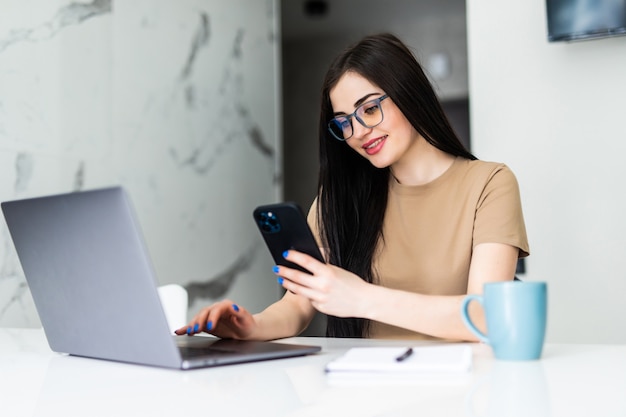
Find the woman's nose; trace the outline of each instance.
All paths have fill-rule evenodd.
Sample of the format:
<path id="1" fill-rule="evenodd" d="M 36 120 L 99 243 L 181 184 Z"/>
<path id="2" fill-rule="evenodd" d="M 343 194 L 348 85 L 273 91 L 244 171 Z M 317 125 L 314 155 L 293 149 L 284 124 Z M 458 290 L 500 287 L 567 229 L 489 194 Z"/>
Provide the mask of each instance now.
<path id="1" fill-rule="evenodd" d="M 367 134 L 369 134 L 372 129 L 373 128 L 367 127 L 365 126 L 358 121 L 358 120 L 354 119 L 352 125 L 353 133 L 353 137 L 361 138 Z"/>

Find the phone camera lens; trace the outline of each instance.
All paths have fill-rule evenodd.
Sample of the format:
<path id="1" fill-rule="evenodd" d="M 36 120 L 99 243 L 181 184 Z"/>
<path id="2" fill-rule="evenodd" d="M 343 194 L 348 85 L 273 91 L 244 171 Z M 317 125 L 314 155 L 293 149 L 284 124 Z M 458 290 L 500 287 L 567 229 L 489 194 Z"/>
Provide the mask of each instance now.
<path id="1" fill-rule="evenodd" d="M 270 212 L 260 212 L 257 219 L 260 229 L 265 233 L 275 233 L 279 232 L 281 228 L 280 223 L 277 217 L 273 212 L 269 211 Z"/>

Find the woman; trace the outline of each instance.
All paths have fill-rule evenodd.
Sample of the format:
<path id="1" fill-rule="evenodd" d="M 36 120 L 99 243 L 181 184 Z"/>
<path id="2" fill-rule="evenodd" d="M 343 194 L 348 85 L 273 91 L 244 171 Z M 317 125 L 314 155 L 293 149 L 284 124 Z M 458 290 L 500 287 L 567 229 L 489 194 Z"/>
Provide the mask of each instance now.
<path id="1" fill-rule="evenodd" d="M 310 274 L 282 266 L 274 268 L 278 281 L 287 291 L 282 299 L 255 315 L 226 300 L 205 308 L 196 315 L 189 325 L 176 331 L 179 335 L 205 331 L 220 337 L 267 340 L 297 335 L 309 324 L 316 310 L 328 315 L 327 337 L 354 337 L 476 340 L 460 319 L 460 303 L 467 293 L 481 293 L 485 282 L 513 280 L 518 259 L 529 253 L 517 181 L 505 164 L 479 161 L 464 148 L 449 125 L 431 85 L 410 50 L 392 34 L 380 34 L 367 37 L 341 54 L 330 66 L 323 84 L 319 131 L 320 149 L 319 193 L 309 212 L 309 222 L 321 245 L 328 263 L 322 263 L 294 249 L 285 253 L 286 259 L 304 267 Z M 475 323 L 484 323 L 479 307 L 469 311 Z"/>

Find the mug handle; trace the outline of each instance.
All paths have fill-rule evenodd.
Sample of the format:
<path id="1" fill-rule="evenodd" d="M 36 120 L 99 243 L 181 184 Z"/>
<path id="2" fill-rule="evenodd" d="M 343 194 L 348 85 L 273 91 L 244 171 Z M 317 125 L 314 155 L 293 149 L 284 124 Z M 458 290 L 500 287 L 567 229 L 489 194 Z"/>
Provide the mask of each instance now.
<path id="1" fill-rule="evenodd" d="M 471 294 L 466 296 L 463 300 L 461 308 L 461 314 L 463 322 L 468 329 L 483 343 L 489 344 L 489 340 L 487 336 L 478 329 L 473 323 L 469 317 L 468 308 L 471 301 L 476 301 L 482 305 L 484 309 L 484 300 L 482 296 L 474 294 Z"/>

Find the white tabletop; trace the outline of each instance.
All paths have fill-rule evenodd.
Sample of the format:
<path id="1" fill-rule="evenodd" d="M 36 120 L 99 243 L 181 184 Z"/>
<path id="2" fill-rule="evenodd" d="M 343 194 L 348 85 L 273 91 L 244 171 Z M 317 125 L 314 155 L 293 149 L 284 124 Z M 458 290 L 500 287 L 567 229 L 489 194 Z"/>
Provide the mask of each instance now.
<path id="1" fill-rule="evenodd" d="M 242 416 L 311 416 L 320 417 L 343 416 L 533 416 L 626 416 L 626 345 L 546 345 L 542 360 L 527 362 L 495 361 L 489 346 L 473 344 L 474 368 L 465 378 L 443 381 L 417 379 L 400 383 L 369 379 L 344 385 L 335 385 L 324 372 L 325 364 L 352 346 L 407 345 L 415 342 L 312 338 L 290 338 L 285 342 L 321 345 L 323 352 L 311 356 L 188 371 L 179 371 L 74 357 L 51 352 L 41 329 L 0 329 L 0 415 L 9 417 L 28 416 L 182 416 L 188 415 L 229 417 Z"/>

